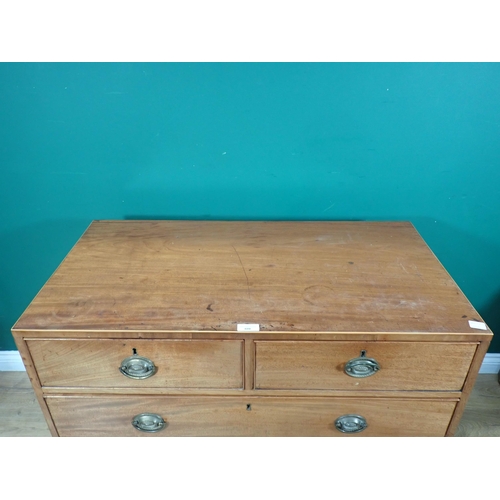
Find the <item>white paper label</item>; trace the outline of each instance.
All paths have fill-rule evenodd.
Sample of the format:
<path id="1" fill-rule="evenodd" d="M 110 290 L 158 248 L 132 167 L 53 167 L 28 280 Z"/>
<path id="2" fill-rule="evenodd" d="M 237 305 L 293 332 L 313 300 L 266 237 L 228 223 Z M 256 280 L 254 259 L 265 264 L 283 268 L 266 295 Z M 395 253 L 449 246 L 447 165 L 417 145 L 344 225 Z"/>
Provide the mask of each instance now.
<path id="1" fill-rule="evenodd" d="M 237 324 L 237 331 L 242 332 L 258 332 L 260 329 L 259 324 L 252 324 L 247 323 L 243 324 Z"/>
<path id="2" fill-rule="evenodd" d="M 487 330 L 486 324 L 482 322 L 475 321 L 469 320 L 469 326 L 472 328 L 484 330 Z"/>

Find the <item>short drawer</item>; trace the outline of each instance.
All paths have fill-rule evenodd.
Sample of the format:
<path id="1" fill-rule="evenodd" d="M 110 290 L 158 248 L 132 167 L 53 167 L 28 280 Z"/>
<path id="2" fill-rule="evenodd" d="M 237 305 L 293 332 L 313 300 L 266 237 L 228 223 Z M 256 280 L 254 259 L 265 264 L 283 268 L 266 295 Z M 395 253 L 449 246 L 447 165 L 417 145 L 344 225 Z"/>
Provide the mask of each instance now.
<path id="1" fill-rule="evenodd" d="M 49 396 L 47 402 L 60 436 L 156 436 L 160 437 L 179 436 L 361 436 L 444 436 L 456 405 L 455 401 L 437 400 L 429 401 L 386 399 L 310 398 L 208 397 L 61 397 Z M 165 427 L 157 432 L 146 432 L 135 429 L 131 422 L 144 414 L 155 414 L 161 417 L 165 423 Z M 347 415 L 356 415 L 365 421 L 367 427 L 360 432 L 350 433 L 341 432 L 336 426 L 338 419 Z"/>
<path id="2" fill-rule="evenodd" d="M 69 340 L 55 339 L 36 340 L 30 339 L 27 343 L 42 386 L 47 387 L 62 387 L 139 388 L 143 387 L 158 388 L 206 388 L 241 389 L 243 385 L 243 341 L 237 340 L 85 340 L 73 339 Z M 131 378 L 120 371 L 123 360 L 135 356 L 146 358 L 153 363 L 153 375 L 146 378 Z"/>
<path id="3" fill-rule="evenodd" d="M 326 341 L 257 341 L 255 346 L 256 350 L 256 362 L 255 385 L 256 389 L 337 390 L 412 390 L 455 391 L 461 390 L 477 347 L 476 343 L 389 342 L 348 342 Z M 378 367 L 372 375 L 360 378 L 348 375 L 345 371 L 347 362 L 363 356 L 377 361 Z"/>

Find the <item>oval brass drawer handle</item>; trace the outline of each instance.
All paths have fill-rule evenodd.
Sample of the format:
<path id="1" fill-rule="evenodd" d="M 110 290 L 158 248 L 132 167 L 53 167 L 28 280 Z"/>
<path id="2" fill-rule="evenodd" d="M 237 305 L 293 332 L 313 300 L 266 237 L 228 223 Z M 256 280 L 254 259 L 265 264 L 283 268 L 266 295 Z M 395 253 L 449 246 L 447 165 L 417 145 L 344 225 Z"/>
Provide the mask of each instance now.
<path id="1" fill-rule="evenodd" d="M 348 414 L 340 417 L 335 420 L 335 426 L 340 432 L 347 433 L 357 433 L 362 431 L 367 428 L 367 422 L 365 418 L 361 416 L 352 414 Z"/>
<path id="2" fill-rule="evenodd" d="M 143 413 L 133 417 L 132 422 L 132 426 L 139 431 L 151 433 L 158 432 L 166 427 L 166 423 L 160 415 L 152 413 Z"/>
<path id="3" fill-rule="evenodd" d="M 147 358 L 137 355 L 133 355 L 123 360 L 119 369 L 122 374 L 127 377 L 134 379 L 144 379 L 148 378 L 152 376 L 157 372 L 157 368 L 152 361 Z"/>
<path id="4" fill-rule="evenodd" d="M 346 374 L 352 377 L 361 378 L 372 376 L 380 370 L 380 366 L 376 360 L 372 358 L 365 357 L 365 351 L 362 351 L 360 357 L 349 360 L 346 364 L 344 370 Z"/>

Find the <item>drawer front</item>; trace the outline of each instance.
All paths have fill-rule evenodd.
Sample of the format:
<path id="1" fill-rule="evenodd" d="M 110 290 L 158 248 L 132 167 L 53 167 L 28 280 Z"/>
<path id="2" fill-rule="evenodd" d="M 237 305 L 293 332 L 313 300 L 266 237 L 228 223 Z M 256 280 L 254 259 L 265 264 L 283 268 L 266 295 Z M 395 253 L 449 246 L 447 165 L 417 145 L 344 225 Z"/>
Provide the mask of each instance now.
<path id="1" fill-rule="evenodd" d="M 210 388 L 241 389 L 243 385 L 243 341 L 236 340 L 67 340 L 26 340 L 42 386 L 47 387 L 66 387 L 135 388 L 147 387 L 154 388 Z M 156 371 L 152 377 L 141 379 L 130 378 L 119 372 L 123 359 L 133 356 L 134 352 L 139 356 L 147 358 L 152 361 Z"/>
<path id="2" fill-rule="evenodd" d="M 302 341 L 256 341 L 256 374 L 255 385 L 256 389 L 338 390 L 435 390 L 460 391 L 477 347 L 476 343 L 371 342 Z M 345 372 L 346 363 L 352 359 L 361 357 L 362 350 L 366 352 L 364 357 L 374 359 L 380 367 L 372 375 L 362 378 L 349 376 Z"/>
<path id="3" fill-rule="evenodd" d="M 333 436 L 344 437 L 367 436 L 444 436 L 457 402 L 440 400 L 427 401 L 387 399 L 305 398 L 171 397 L 63 397 L 51 396 L 46 399 L 60 436 L 156 436 L 160 437 L 179 436 Z M 150 433 L 135 429 L 132 424 L 134 417 L 146 413 L 161 415 L 167 426 L 158 432 Z M 334 424 L 339 417 L 353 414 L 366 419 L 367 427 L 361 432 L 352 434 L 340 432 Z"/>

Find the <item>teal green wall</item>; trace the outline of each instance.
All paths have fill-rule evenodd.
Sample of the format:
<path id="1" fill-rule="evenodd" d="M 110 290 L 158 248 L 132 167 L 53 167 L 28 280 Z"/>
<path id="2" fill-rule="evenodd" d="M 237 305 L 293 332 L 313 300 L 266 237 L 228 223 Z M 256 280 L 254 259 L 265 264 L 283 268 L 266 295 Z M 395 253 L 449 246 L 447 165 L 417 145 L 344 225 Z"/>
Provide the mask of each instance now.
<path id="1" fill-rule="evenodd" d="M 500 332 L 500 64 L 3 64 L 0 68 L 0 350 L 15 349 L 10 328 L 92 219 L 152 218 L 253 219 L 322 219 L 411 220 L 492 329 Z M 500 334 L 489 351 L 500 352 Z"/>

